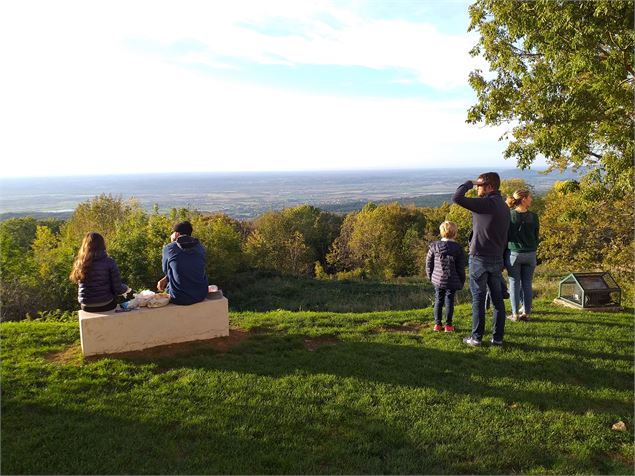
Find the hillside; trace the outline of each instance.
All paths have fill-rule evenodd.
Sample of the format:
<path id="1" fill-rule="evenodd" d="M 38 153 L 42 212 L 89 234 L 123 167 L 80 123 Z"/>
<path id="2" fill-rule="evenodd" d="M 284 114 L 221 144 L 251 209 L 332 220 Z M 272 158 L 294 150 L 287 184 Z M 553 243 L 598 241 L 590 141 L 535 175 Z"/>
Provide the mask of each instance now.
<path id="1" fill-rule="evenodd" d="M 633 474 L 633 340 L 632 313 L 590 314 L 558 308 L 539 300 L 533 323 L 508 323 L 505 348 L 468 348 L 460 343 L 470 324 L 469 304 L 457 306 L 457 334 L 431 333 L 431 309 L 353 314 L 281 311 L 232 313 L 230 338 L 85 361 L 80 355 L 77 323 L 38 321 L 2 324 L 2 474 L 74 474 L 259 474 L 263 473 L 308 474 L 448 473 Z M 626 423 L 626 432 L 610 429 L 618 420 Z"/>

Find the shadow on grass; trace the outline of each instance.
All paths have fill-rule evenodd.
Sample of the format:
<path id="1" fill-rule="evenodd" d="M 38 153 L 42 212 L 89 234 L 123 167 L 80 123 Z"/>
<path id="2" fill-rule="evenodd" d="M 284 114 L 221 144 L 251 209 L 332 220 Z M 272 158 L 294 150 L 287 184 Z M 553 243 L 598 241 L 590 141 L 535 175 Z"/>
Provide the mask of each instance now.
<path id="1" fill-rule="evenodd" d="M 624 327 L 624 323 L 608 322 L 603 322 L 599 320 L 590 321 L 583 318 L 579 318 L 579 316 L 574 316 L 570 319 L 556 319 L 550 318 L 546 319 L 542 319 L 538 317 L 531 316 L 531 322 L 542 323 L 551 323 L 572 324 L 588 326 L 603 327 Z M 562 315 L 562 313 L 553 313 L 556 314 Z M 604 316 L 596 316 L 602 318 Z"/>
<path id="2" fill-rule="evenodd" d="M 506 335 L 510 335 L 535 339 L 536 338 L 541 338 L 551 340 L 558 340 L 567 341 L 565 340 L 594 343 L 601 342 L 606 342 L 606 338 L 598 337 L 583 337 L 570 335 L 566 334 L 556 335 L 548 333 L 528 332 L 521 332 L 515 329 L 510 332 L 506 326 Z M 626 345 L 633 346 L 633 339 L 611 339 L 609 343 L 619 345 Z"/>
<path id="3" fill-rule="evenodd" d="M 582 351 L 576 348 L 570 348 L 558 346 L 533 345 L 520 342 L 506 342 L 506 349 L 518 349 L 524 352 L 538 352 L 568 354 L 576 357 L 592 359 L 617 360 L 632 363 L 633 361 L 633 354 L 622 354 L 603 352 L 598 352 Z M 629 343 L 627 340 L 625 343 Z"/>
<path id="4" fill-rule="evenodd" d="M 153 404 L 165 405 L 160 415 L 145 414 L 144 410 L 121 417 L 113 402 L 97 411 L 75 411 L 57 406 L 53 407 L 18 403 L 6 404 L 3 413 L 2 456 L 1 466 L 2 474 L 272 474 L 359 473 L 378 474 L 403 471 L 413 473 L 426 469 L 425 457 L 405 465 L 395 464 L 396 457 L 385 461 L 382 454 L 404 452 L 414 455 L 419 452 L 402 432 L 396 431 L 379 418 L 341 405 L 341 421 L 311 421 L 303 410 L 283 401 L 267 404 L 234 401 L 230 407 L 218 403 L 206 407 L 213 410 L 213 415 L 203 413 L 193 421 L 187 421 L 169 407 L 175 405 L 188 405 L 187 396 L 173 402 L 171 396 Z M 441 461 L 435 461 L 429 470 L 442 470 Z"/>
<path id="5" fill-rule="evenodd" d="M 369 408 L 351 406 L 340 400 L 324 410 L 321 402 L 279 400 L 263 402 L 254 400 L 211 401 L 199 393 L 187 394 L 163 394 L 150 400 L 151 410 L 139 408 L 137 413 L 129 402 L 119 407 L 115 401 L 109 401 L 98 410 L 10 402 L 3 405 L 1 474 L 463 474 L 513 474 L 536 465 L 548 467 L 563 459 L 560 450 L 547 444 L 520 444 L 517 438 L 497 444 L 498 457 L 472 444 L 469 436 L 463 438 L 458 449 L 448 449 L 447 441 L 458 445 L 455 428 L 450 425 L 418 431 L 405 431 L 404 424 L 378 416 Z M 591 462 L 586 456 L 569 455 L 585 472 L 607 474 L 610 468 L 603 459 Z M 476 437 L 480 430 L 471 427 L 463 432 Z M 176 409 L 186 407 L 189 414 L 185 416 Z M 429 441 L 429 432 L 436 436 L 436 444 Z M 487 454 L 486 461 L 478 457 Z"/>
<path id="6" fill-rule="evenodd" d="M 539 364 L 501 358 L 496 354 L 510 350 L 482 348 L 467 352 L 449 351 L 410 345 L 398 345 L 374 342 L 344 341 L 334 347 L 320 349 L 314 353 L 303 351 L 303 336 L 256 335 L 222 358 L 206 353 L 155 360 L 161 369 L 198 368 L 250 373 L 277 378 L 301 372 L 312 374 L 328 374 L 385 384 L 434 389 L 439 392 L 450 392 L 478 399 L 494 397 L 509 403 L 528 403 L 540 410 L 556 409 L 580 414 L 592 410 L 603 412 L 612 411 L 627 415 L 633 406 L 614 399 L 581 396 L 581 392 L 610 388 L 620 392 L 632 390 L 632 373 L 615 370 L 598 369 L 589 363 L 578 361 L 573 365 L 556 358 L 542 358 Z M 500 379 L 513 379 L 514 384 L 500 384 Z"/>

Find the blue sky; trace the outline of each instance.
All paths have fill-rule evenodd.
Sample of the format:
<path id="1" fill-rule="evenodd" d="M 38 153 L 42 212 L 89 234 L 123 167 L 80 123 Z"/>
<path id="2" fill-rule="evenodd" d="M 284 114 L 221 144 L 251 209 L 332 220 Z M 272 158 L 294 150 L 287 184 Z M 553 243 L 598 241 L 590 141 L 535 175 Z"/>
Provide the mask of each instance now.
<path id="1" fill-rule="evenodd" d="M 504 143 L 497 140 L 504 130 L 465 125 L 466 111 L 476 98 L 466 82 L 470 70 L 487 67 L 480 58 L 471 58 L 468 52 L 477 40 L 475 33 L 467 33 L 469 1 L 311 1 L 289 0 L 247 1 L 125 1 L 93 2 L 60 0 L 53 2 L 24 0 L 0 5 L 0 51 L 5 63 L 0 114 L 0 124 L 5 136 L 0 145 L 5 176 L 102 173 L 237 170 L 317 170 L 488 166 L 508 168 L 514 164 L 501 159 Z"/>

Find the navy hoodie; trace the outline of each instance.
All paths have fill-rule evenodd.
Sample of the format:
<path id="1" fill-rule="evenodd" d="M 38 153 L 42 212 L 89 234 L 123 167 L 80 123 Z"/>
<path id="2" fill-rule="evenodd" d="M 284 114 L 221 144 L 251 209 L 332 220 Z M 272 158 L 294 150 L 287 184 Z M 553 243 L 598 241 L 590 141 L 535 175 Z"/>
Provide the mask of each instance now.
<path id="1" fill-rule="evenodd" d="M 500 191 L 494 191 L 481 198 L 470 198 L 464 196 L 473 186 L 473 181 L 468 181 L 458 187 L 452 198 L 453 202 L 472 212 L 472 229 L 473 236 L 470 242 L 469 252 L 470 256 L 502 257 L 507 246 L 508 231 L 510 224 L 510 211 L 502 197 Z"/>
<path id="2" fill-rule="evenodd" d="M 173 242 L 164 247 L 162 257 L 162 269 L 168 279 L 167 291 L 170 295 L 171 301 L 176 304 L 187 305 L 203 301 L 206 297 L 208 292 L 208 279 L 206 274 L 205 257 L 205 251 L 198 239 L 185 235 L 181 235 Z"/>

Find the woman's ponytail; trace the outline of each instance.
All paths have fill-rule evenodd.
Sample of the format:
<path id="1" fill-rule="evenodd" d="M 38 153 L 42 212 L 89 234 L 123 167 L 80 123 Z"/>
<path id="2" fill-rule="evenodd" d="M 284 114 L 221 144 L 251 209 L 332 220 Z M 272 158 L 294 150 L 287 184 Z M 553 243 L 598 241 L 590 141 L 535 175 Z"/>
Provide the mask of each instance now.
<path id="1" fill-rule="evenodd" d="M 509 208 L 513 208 L 517 207 L 521 203 L 523 199 L 527 198 L 530 194 L 529 190 L 525 189 L 517 189 L 512 195 L 507 197 L 506 202 Z"/>

